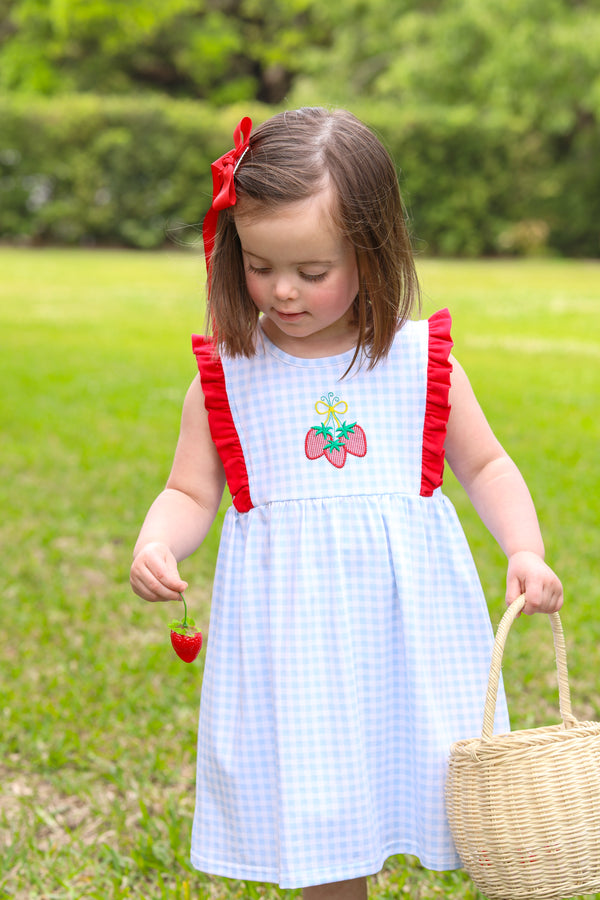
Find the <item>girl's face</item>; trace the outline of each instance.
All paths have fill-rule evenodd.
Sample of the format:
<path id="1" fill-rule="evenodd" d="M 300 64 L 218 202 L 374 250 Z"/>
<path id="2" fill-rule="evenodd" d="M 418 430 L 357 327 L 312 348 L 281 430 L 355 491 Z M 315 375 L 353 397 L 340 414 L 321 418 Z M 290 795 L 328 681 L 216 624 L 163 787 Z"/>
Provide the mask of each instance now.
<path id="1" fill-rule="evenodd" d="M 358 271 L 353 247 L 337 230 L 330 213 L 332 198 L 329 188 L 306 200 L 287 205 L 272 212 L 254 215 L 250 204 L 246 213 L 243 199 L 236 208 L 235 221 L 242 248 L 247 288 L 254 303 L 262 314 L 261 324 L 268 337 L 279 347 L 290 354 L 307 358 L 331 356 L 355 347 L 357 331 L 353 323 L 353 303 L 358 291 Z"/>

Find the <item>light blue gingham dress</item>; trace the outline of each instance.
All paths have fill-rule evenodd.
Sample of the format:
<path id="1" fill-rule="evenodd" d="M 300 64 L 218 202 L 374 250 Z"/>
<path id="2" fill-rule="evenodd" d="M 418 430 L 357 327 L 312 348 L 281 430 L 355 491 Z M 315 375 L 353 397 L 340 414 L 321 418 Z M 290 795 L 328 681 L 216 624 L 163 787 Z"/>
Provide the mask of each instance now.
<path id="1" fill-rule="evenodd" d="M 322 359 L 293 358 L 262 337 L 253 358 L 225 358 L 216 362 L 205 339 L 194 338 L 213 436 L 224 461 L 235 505 L 226 512 L 216 572 L 200 711 L 196 801 L 191 860 L 199 871 L 293 888 L 348 879 L 377 872 L 388 856 L 402 852 L 417 856 L 425 867 L 444 871 L 460 865 L 447 825 L 443 792 L 448 751 L 452 741 L 480 734 L 493 636 L 489 616 L 471 554 L 451 503 L 435 483 L 436 466 L 442 471 L 443 454 L 423 445 L 443 441 L 449 376 L 450 316 L 443 310 L 429 320 L 404 324 L 388 357 L 369 372 L 365 366 L 342 379 L 353 353 Z M 495 718 L 499 732 L 510 729 L 503 695 Z"/>

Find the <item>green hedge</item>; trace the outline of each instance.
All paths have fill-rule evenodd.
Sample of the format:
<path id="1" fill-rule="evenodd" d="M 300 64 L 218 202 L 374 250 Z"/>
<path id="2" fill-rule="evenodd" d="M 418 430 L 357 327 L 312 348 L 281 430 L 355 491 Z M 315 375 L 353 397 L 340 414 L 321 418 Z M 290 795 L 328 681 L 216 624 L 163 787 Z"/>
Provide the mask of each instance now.
<path id="1" fill-rule="evenodd" d="M 600 249 L 600 125 L 590 121 L 575 135 L 558 137 L 531 127 L 525 120 L 472 107 L 395 111 L 374 107 L 365 118 L 380 133 L 400 167 L 401 182 L 417 243 L 427 252 L 440 255 L 478 256 L 488 254 L 528 255 L 551 254 L 579 257 L 599 257 Z"/>
<path id="2" fill-rule="evenodd" d="M 197 103 L 147 98 L 104 98 L 87 95 L 78 95 L 53 99 L 0 98 L 0 238 L 12 240 L 74 244 L 116 244 L 149 249 L 163 244 L 171 231 L 176 237 L 182 224 L 197 226 L 210 202 L 211 187 L 210 162 L 230 147 L 236 112 L 219 113 Z"/>
<path id="3" fill-rule="evenodd" d="M 158 98 L 116 98 L 76 95 L 52 99 L 0 97 L 0 239 L 27 243 L 110 244 L 154 249 L 169 240 L 198 240 L 200 223 L 209 203 L 211 188 L 210 162 L 231 146 L 233 126 L 243 114 L 250 114 L 257 123 L 273 113 L 269 107 L 215 109 L 199 103 Z M 417 249 L 431 254 L 457 255 L 557 253 L 593 257 L 600 255 L 600 131 L 592 122 L 567 138 L 534 131 L 524 122 L 470 109 L 411 109 L 353 106 L 353 110 L 376 130 L 396 160 Z"/>

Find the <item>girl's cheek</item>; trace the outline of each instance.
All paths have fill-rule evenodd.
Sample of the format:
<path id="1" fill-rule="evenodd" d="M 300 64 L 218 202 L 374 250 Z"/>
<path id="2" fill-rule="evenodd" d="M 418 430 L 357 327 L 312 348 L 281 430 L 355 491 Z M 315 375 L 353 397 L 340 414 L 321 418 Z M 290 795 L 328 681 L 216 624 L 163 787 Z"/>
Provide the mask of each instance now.
<path id="1" fill-rule="evenodd" d="M 255 275 L 254 277 L 251 273 L 247 273 L 245 277 L 246 279 L 246 287 L 253 300 L 259 293 L 256 282 L 257 280 Z"/>

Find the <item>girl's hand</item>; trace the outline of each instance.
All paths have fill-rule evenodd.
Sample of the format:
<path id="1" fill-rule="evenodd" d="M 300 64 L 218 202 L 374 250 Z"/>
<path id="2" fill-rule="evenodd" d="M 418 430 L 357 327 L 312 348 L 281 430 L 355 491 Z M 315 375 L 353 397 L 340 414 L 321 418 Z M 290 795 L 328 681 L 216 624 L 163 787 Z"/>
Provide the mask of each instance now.
<path id="1" fill-rule="evenodd" d="M 523 611 L 529 615 L 536 613 L 552 613 L 561 609 L 563 602 L 563 591 L 561 583 L 557 576 L 537 553 L 526 551 L 519 551 L 509 557 L 507 579 L 506 603 L 510 604 L 522 594 L 526 595 L 526 601 Z"/>
<path id="2" fill-rule="evenodd" d="M 132 565 L 130 575 L 130 580 L 133 591 L 139 596 L 150 602 L 180 600 L 179 594 L 187 589 L 187 583 L 180 578 L 177 566 L 177 560 L 167 545 L 159 542 L 152 542 L 145 545 L 136 556 Z"/>

